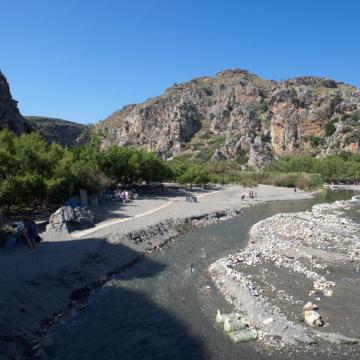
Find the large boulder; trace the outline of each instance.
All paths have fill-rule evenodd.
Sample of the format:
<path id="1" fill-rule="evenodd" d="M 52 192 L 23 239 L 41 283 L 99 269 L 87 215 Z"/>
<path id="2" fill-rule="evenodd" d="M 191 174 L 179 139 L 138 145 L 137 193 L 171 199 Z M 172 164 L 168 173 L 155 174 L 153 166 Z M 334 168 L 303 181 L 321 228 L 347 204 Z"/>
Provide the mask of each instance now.
<path id="1" fill-rule="evenodd" d="M 92 211 L 86 207 L 77 207 L 74 209 L 69 206 L 64 206 L 59 208 L 56 212 L 51 215 L 47 229 L 48 230 L 52 229 L 60 232 L 64 231 L 69 232 L 76 230 L 90 228 L 94 226 L 94 215 Z"/>

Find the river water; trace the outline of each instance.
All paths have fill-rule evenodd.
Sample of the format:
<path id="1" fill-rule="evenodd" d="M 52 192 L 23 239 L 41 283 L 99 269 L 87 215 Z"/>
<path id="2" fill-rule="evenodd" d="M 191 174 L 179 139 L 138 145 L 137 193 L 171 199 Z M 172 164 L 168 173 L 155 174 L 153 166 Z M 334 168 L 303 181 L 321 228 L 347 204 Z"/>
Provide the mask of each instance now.
<path id="1" fill-rule="evenodd" d="M 89 360 L 102 359 L 111 360 L 136 359 L 207 359 L 225 360 L 238 359 L 269 359 L 310 358 L 310 354 L 272 353 L 268 350 L 263 350 L 254 342 L 234 345 L 214 323 L 216 308 L 225 312 L 232 310 L 213 285 L 207 273 L 208 266 L 221 257 L 237 251 L 247 243 L 249 229 L 256 222 L 280 212 L 298 212 L 309 208 L 316 203 L 350 198 L 351 193 L 325 193 L 311 200 L 292 202 L 274 202 L 251 207 L 238 217 L 194 231 L 164 246 L 161 251 L 156 252 L 116 276 L 105 286 L 95 292 L 89 299 L 85 310 L 66 323 L 53 330 L 53 335 L 55 342 L 51 357 L 58 360 L 74 359 L 79 360 L 85 359 Z M 318 354 L 317 359 L 326 358 Z"/>

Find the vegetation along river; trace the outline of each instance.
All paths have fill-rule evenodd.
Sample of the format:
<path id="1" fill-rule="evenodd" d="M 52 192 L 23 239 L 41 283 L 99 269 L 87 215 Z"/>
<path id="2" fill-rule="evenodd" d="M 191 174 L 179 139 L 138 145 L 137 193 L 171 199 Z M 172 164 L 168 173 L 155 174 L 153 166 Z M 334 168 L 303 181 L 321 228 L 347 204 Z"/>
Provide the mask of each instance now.
<path id="1" fill-rule="evenodd" d="M 255 342 L 233 344 L 214 323 L 216 309 L 231 311 L 231 307 L 225 302 L 209 278 L 207 271 L 209 265 L 221 257 L 235 252 L 247 243 L 249 229 L 254 223 L 280 212 L 298 212 L 309 208 L 316 203 L 350 198 L 351 193 L 321 193 L 311 200 L 295 202 L 274 202 L 251 207 L 238 217 L 191 232 L 164 246 L 161 251 L 155 252 L 117 275 L 103 287 L 94 292 L 88 300 L 86 309 L 67 322 L 53 329 L 54 344 L 51 357 L 58 360 L 75 359 L 105 359 L 109 360 L 130 359 L 227 359 L 282 359 L 295 358 L 308 359 L 311 355 L 295 353 L 291 356 L 287 353 L 276 353 L 268 349 L 263 349 Z M 316 354 L 317 359 L 327 358 L 327 355 Z"/>

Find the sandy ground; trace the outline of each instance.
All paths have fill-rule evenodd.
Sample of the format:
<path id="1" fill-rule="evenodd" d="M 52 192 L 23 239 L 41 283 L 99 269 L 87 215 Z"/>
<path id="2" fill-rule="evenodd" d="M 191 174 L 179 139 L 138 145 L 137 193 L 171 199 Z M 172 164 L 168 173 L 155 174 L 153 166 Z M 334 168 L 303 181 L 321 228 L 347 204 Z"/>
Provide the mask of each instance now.
<path id="1" fill-rule="evenodd" d="M 260 185 L 256 190 L 258 197 L 253 199 L 247 198 L 242 201 L 240 196 L 244 193 L 248 194 L 248 190 L 238 186 L 228 187 L 220 191 L 216 191 L 196 194 L 198 199 L 198 203 L 192 203 L 185 201 L 184 195 L 162 196 L 151 197 L 144 199 L 140 199 L 126 205 L 124 210 L 115 206 L 115 210 L 110 210 L 112 217 L 110 220 L 105 220 L 98 223 L 94 229 L 85 230 L 81 232 L 73 233 L 74 237 L 81 238 L 90 234 L 103 237 L 109 237 L 115 233 L 120 234 L 146 227 L 170 218 L 184 218 L 190 216 L 195 216 L 219 210 L 234 209 L 239 209 L 245 206 L 257 203 L 264 201 L 301 199 L 308 198 L 309 194 L 302 192 L 294 192 L 293 189 L 285 188 L 278 188 L 270 186 Z"/>
<path id="2" fill-rule="evenodd" d="M 311 194 L 299 191 L 295 193 L 293 189 L 264 186 L 260 186 L 255 189 L 258 195 L 255 199 L 241 200 L 241 195 L 249 190 L 236 186 L 230 186 L 218 191 L 199 195 L 197 203 L 186 202 L 183 194 L 155 196 L 140 198 L 120 208 L 118 203 L 110 203 L 98 209 L 96 217 L 97 223 L 95 228 L 63 236 L 51 233 L 43 233 L 44 241 L 38 245 L 36 253 L 31 255 L 24 245 L 11 250 L 0 249 L 1 272 L 0 321 L 3 326 L 0 329 L 0 359 L 15 359 L 25 350 L 31 348 L 31 340 L 35 337 L 41 336 L 51 318 L 66 308 L 69 303 L 81 294 L 81 290 L 92 284 L 98 284 L 105 280 L 108 275 L 130 264 L 151 249 L 155 248 L 169 239 L 179 235 L 179 224 L 186 219 L 201 222 L 201 217 L 207 214 L 238 210 L 249 205 L 265 201 L 290 200 L 298 200 L 311 197 Z M 215 222 L 219 215 L 207 219 L 208 222 Z"/>

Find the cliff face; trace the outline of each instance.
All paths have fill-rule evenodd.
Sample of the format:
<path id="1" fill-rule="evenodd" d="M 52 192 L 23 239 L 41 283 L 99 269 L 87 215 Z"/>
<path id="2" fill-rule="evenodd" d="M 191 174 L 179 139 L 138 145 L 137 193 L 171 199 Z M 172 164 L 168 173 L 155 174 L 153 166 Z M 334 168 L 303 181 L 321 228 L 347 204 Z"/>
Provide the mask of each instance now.
<path id="1" fill-rule="evenodd" d="M 0 128 L 5 128 L 15 132 L 15 133 L 20 134 L 24 132 L 31 132 L 31 127 L 21 115 L 18 109 L 16 101 L 12 99 L 8 83 L 4 75 L 0 72 Z"/>
<path id="2" fill-rule="evenodd" d="M 190 158 L 198 158 L 205 161 L 212 160 L 233 159 L 257 167 L 264 165 L 276 156 L 295 154 L 310 154 L 322 156 L 343 151 L 360 152 L 360 92 L 357 88 L 325 78 L 309 77 L 301 77 L 279 82 L 264 80 L 244 70 L 229 70 L 218 73 L 215 77 L 203 77 L 181 84 L 176 84 L 157 97 L 140 104 L 125 106 L 96 126 L 103 134 L 103 146 L 118 145 L 132 145 L 154 150 L 166 158 L 182 154 Z"/>

